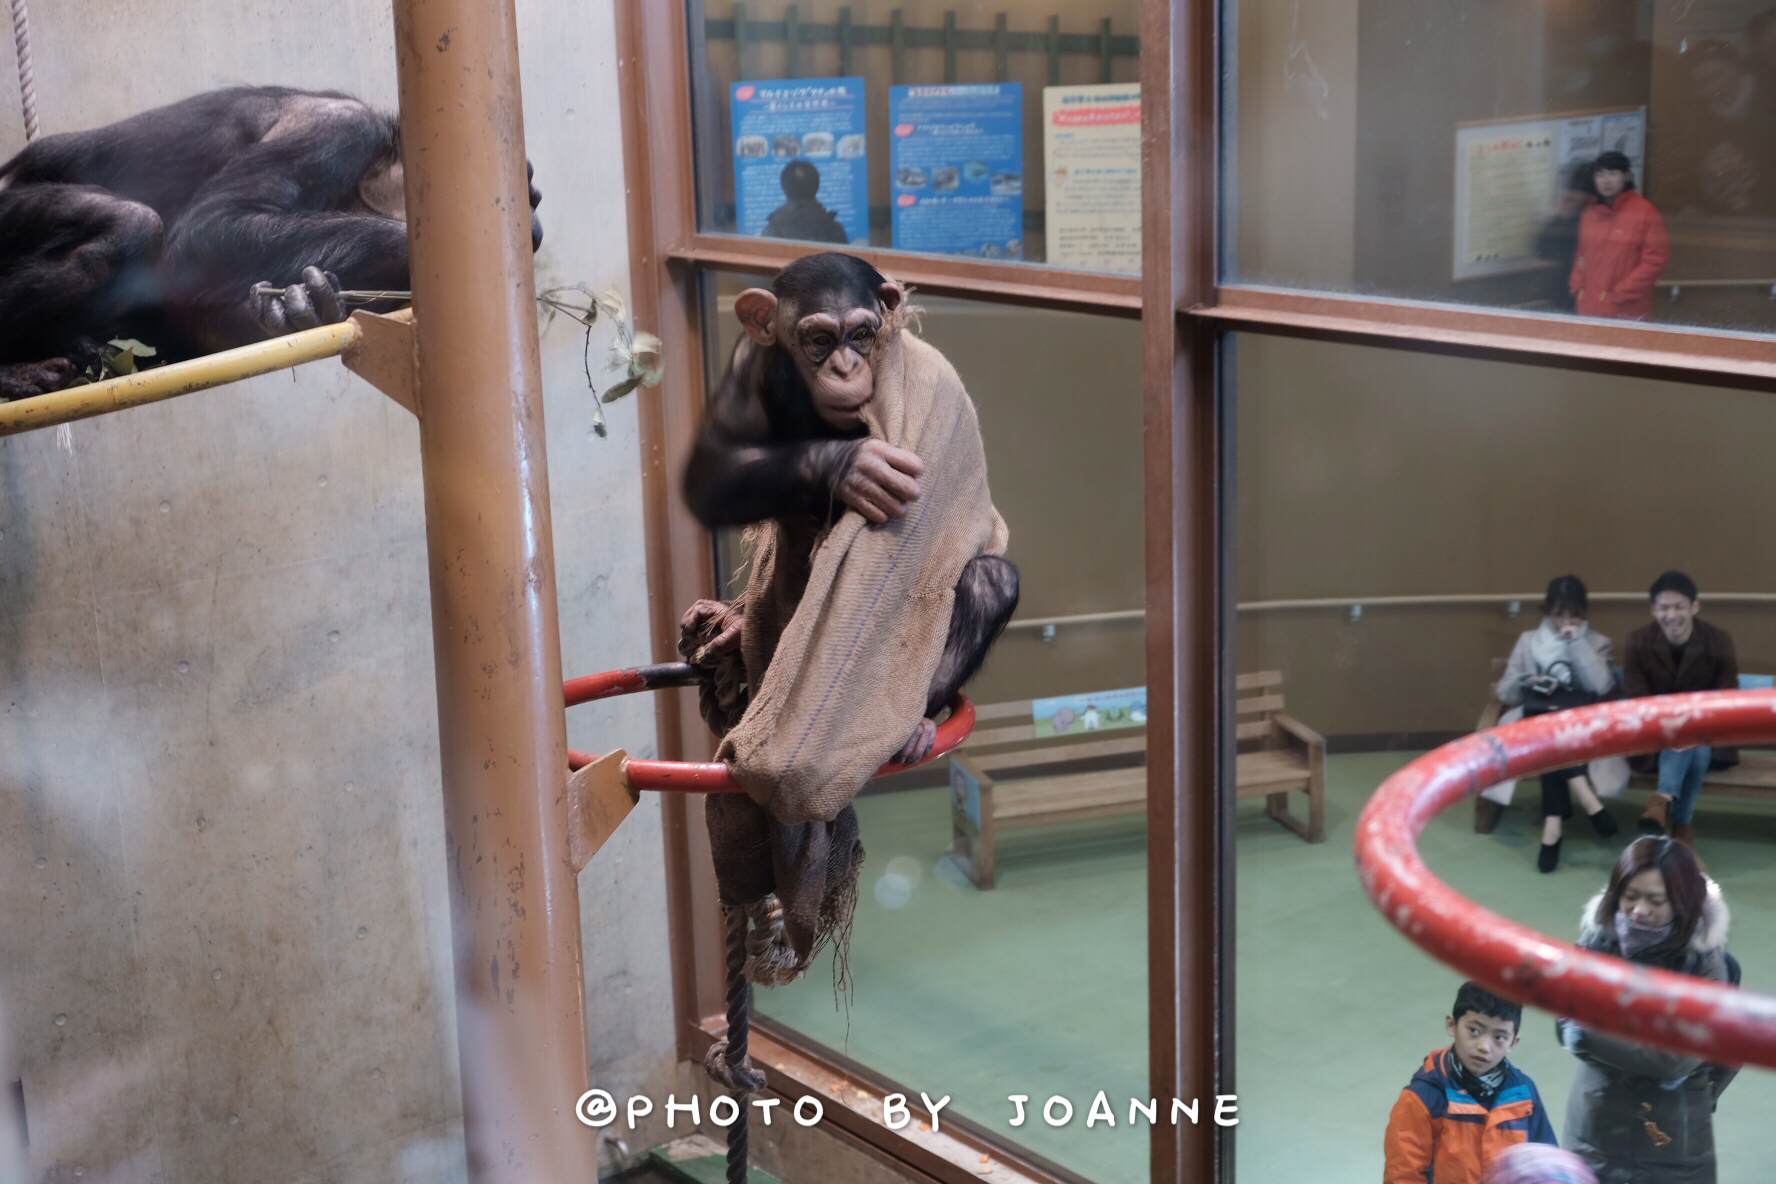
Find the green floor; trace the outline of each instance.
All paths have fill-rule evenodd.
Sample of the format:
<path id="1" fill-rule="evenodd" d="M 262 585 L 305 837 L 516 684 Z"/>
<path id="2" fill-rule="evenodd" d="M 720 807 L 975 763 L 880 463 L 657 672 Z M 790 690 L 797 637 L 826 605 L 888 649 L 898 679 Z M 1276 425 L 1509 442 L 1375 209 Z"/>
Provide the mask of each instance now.
<path id="1" fill-rule="evenodd" d="M 1134 817 L 1014 833 L 1000 844 L 998 888 L 979 893 L 939 857 L 950 839 L 945 789 L 868 796 L 858 801 L 868 857 L 851 951 L 857 988 L 848 1012 L 836 1006 L 825 965 L 793 987 L 758 994 L 759 1009 L 917 1091 L 953 1097 L 949 1108 L 1101 1184 L 1146 1181 L 1147 1127 L 1129 1128 L 1129 1098 L 1146 1096 L 1145 889 L 1142 824 Z M 1373 1184 L 1381 1175 L 1381 1145 L 1388 1109 L 1425 1052 L 1444 1043 L 1442 1023 L 1459 979 L 1397 936 L 1360 895 L 1349 850 L 1356 815 L 1372 789 L 1408 756 L 1367 753 L 1328 759 L 1328 842 L 1310 847 L 1243 804 L 1238 827 L 1237 1006 L 1234 1047 L 1241 1120 L 1235 1139 L 1239 1178 L 1257 1184 Z M 1421 846 L 1432 867 L 1459 890 L 1511 918 L 1566 938 L 1631 830 L 1637 807 L 1624 800 L 1613 807 L 1625 830 L 1607 850 L 1583 825 L 1569 831 L 1564 864 L 1550 877 L 1533 870 L 1537 841 L 1529 809 L 1513 809 L 1492 836 L 1474 836 L 1467 806 L 1432 823 Z M 1732 947 L 1752 988 L 1776 985 L 1776 813 L 1767 804 L 1707 798 L 1697 820 L 1699 845 L 1734 910 Z M 1776 1157 L 1776 1074 L 1748 1069 L 1725 1094 L 1716 1121 L 1721 1184 L 1763 1184 Z M 1554 1043 L 1550 1018 L 1531 1013 L 1515 1061 L 1536 1080 L 1559 1128 L 1575 1062 Z M 1074 1119 L 1057 1129 L 1035 1116 L 1013 1129 L 1008 1094 L 1069 1097 Z M 1116 1126 L 1085 1126 L 1087 1111 L 1101 1089 L 1115 1110 Z"/>

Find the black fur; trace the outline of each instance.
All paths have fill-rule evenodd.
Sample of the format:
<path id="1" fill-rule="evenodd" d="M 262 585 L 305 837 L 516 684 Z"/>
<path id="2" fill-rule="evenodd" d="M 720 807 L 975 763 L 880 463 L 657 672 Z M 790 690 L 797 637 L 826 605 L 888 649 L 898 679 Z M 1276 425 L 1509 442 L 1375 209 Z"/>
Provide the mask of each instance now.
<path id="1" fill-rule="evenodd" d="M 37 362 L 121 333 L 140 337 L 173 360 L 264 338 L 266 332 L 253 320 L 248 293 L 257 284 L 293 285 L 310 265 L 335 275 L 342 289 L 404 290 L 410 287 L 406 222 L 368 208 L 360 198 L 359 183 L 399 162 L 398 122 L 345 94 L 272 87 L 240 87 L 205 93 L 98 129 L 40 138 L 0 168 L 0 364 Z"/>
<path id="2" fill-rule="evenodd" d="M 784 343 L 761 349 L 743 335 L 715 392 L 697 440 L 684 480 L 685 497 L 699 520 L 709 527 L 737 525 L 795 514 L 835 515 L 842 508 L 831 495 L 868 430 L 860 427 L 846 433 L 830 425 L 816 412 L 813 396 Z M 885 278 L 863 259 L 839 253 L 821 253 L 800 258 L 780 272 L 771 286 L 779 301 L 793 303 L 803 314 L 823 308 L 839 312 L 863 306 L 881 311 L 877 293 Z"/>
<path id="3" fill-rule="evenodd" d="M 1019 574 L 1016 566 L 1000 556 L 982 555 L 968 561 L 957 584 L 946 646 L 928 690 L 926 716 L 933 717 L 974 677 L 1016 609 L 1019 598 Z"/>

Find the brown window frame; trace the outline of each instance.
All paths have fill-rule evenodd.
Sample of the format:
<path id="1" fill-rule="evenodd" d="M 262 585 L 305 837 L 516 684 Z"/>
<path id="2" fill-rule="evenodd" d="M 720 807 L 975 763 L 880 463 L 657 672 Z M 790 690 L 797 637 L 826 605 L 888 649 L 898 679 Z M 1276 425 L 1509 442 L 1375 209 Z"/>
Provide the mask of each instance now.
<path id="1" fill-rule="evenodd" d="M 1180 380 L 1199 393 L 1213 391 L 1213 364 L 1182 374 L 1174 352 L 1186 338 L 1214 348 L 1213 333 L 1196 327 L 1176 341 L 1170 310 L 1189 295 L 1210 290 L 1203 234 L 1174 234 L 1172 194 L 1185 194 L 1181 154 L 1154 150 L 1191 125 L 1165 111 L 1144 133 L 1146 159 L 1171 161 L 1169 175 L 1144 185 L 1144 212 L 1169 254 L 1195 259 L 1194 272 L 1177 265 L 1142 279 L 882 251 L 857 252 L 926 291 L 1020 304 L 1129 316 L 1164 308 L 1168 316 L 1144 318 L 1143 375 L 1148 480 L 1146 542 L 1150 705 L 1149 857 L 1150 1063 L 1155 1097 L 1213 1097 L 1219 1022 L 1219 812 L 1213 794 L 1180 790 L 1216 784 L 1218 598 L 1212 587 L 1180 585 L 1174 573 L 1214 573 L 1216 417 L 1212 392 L 1173 425 Z M 685 509 L 674 478 L 686 459 L 706 391 L 696 286 L 702 270 L 769 272 L 805 252 L 795 245 L 699 232 L 696 221 L 686 12 L 677 0 L 622 0 L 616 8 L 634 306 L 637 324 L 664 339 L 668 380 L 640 411 L 652 650 L 660 661 L 676 655 L 676 607 L 715 591 L 711 540 Z M 698 801 L 672 794 L 663 804 L 677 1040 L 680 1058 L 700 1059 L 723 1012 L 723 964 L 718 905 Z M 914 1178 L 958 1182 L 979 1179 L 972 1153 L 946 1157 L 870 1122 L 834 1110 L 829 1131 Z M 772 1082 L 786 1096 L 819 1091 L 837 1080 L 868 1083 L 869 1074 L 762 1022 L 753 1037 L 765 1063 L 789 1065 Z M 1217 1170 L 1220 1127 L 1154 1128 L 1153 1181 L 1209 1180 Z M 1210 52 L 1212 40 L 1175 37 L 1168 5 L 1150 0 L 1142 17 L 1143 44 L 1169 46 L 1169 52 L 1142 58 L 1143 93 L 1170 95 L 1173 64 L 1187 51 Z M 667 758 L 706 759 L 714 747 L 687 692 L 657 695 L 658 749 Z M 1074 1179 L 960 1123 L 958 1149 L 984 1151 L 1038 1182 Z M 1193 217 L 1212 228 L 1211 190 L 1198 170 Z M 1194 137 L 1212 155 L 1214 137 Z"/>
<path id="2" fill-rule="evenodd" d="M 1269 333 L 1716 385 L 1776 390 L 1776 338 L 1573 319 L 1346 294 L 1217 282 L 1221 0 L 1145 0 L 1142 12 L 1144 274 L 1135 278 L 877 250 L 856 252 L 926 291 L 993 301 L 1142 317 L 1148 687 L 1150 691 L 1148 854 L 1150 1076 L 1154 1097 L 1202 1097 L 1233 1092 L 1230 752 L 1222 712 L 1232 697 L 1228 450 L 1233 442 L 1219 359 L 1235 332 Z M 805 252 L 794 244 L 702 232 L 697 226 L 686 9 L 678 0 L 620 0 L 616 7 L 634 305 L 638 324 L 664 340 L 668 381 L 640 407 L 652 649 L 658 661 L 675 657 L 677 607 L 715 592 L 712 541 L 685 509 L 676 486 L 706 394 L 697 284 L 702 271 L 771 272 Z M 669 794 L 664 809 L 678 1055 L 699 1060 L 724 1010 L 719 912 L 698 800 Z M 1231 1136 L 1223 1128 L 1154 1126 L 1151 1161 L 1153 1184 L 1199 1184 L 1232 1177 Z M 835 1115 L 834 1135 L 919 1180 L 976 1180 L 971 1156 L 948 1158 L 867 1120 Z M 871 1081 L 868 1072 L 765 1022 L 754 1036 L 792 1070 L 772 1085 L 788 1095 Z M 658 744 L 665 758 L 708 759 L 714 748 L 689 692 L 657 695 Z M 1034 1180 L 1063 1182 L 1071 1176 L 1017 1155 L 979 1130 L 963 1129 L 957 1147 L 991 1152 Z"/>

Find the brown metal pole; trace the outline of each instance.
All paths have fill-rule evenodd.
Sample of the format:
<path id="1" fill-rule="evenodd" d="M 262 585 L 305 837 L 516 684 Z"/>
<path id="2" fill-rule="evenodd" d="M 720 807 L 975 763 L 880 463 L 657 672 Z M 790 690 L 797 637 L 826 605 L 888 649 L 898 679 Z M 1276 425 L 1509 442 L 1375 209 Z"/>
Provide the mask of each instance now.
<path id="1" fill-rule="evenodd" d="M 575 1118 L 575 1101 L 588 1086 L 578 901 L 566 832 L 566 744 L 516 32 L 512 0 L 394 0 L 394 10 L 422 415 L 421 430 L 457 994 L 457 1016 L 469 1178 L 475 1184 L 552 1184 L 596 1179 L 596 1141 Z"/>

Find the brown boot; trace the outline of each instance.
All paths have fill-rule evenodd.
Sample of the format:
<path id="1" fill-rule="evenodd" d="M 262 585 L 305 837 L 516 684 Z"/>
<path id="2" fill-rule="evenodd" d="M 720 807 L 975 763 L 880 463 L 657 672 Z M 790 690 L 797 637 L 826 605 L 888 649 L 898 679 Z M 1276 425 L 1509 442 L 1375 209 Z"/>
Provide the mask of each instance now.
<path id="1" fill-rule="evenodd" d="M 1499 822 L 1504 807 L 1492 800 L 1484 797 L 1476 797 L 1475 804 L 1474 831 L 1480 834 L 1491 834 Z"/>
<path id="2" fill-rule="evenodd" d="M 1664 835 L 1667 831 L 1668 812 L 1671 804 L 1671 799 L 1661 794 L 1655 793 L 1650 799 L 1646 808 L 1639 821 L 1639 828 L 1642 832 L 1653 835 Z"/>

